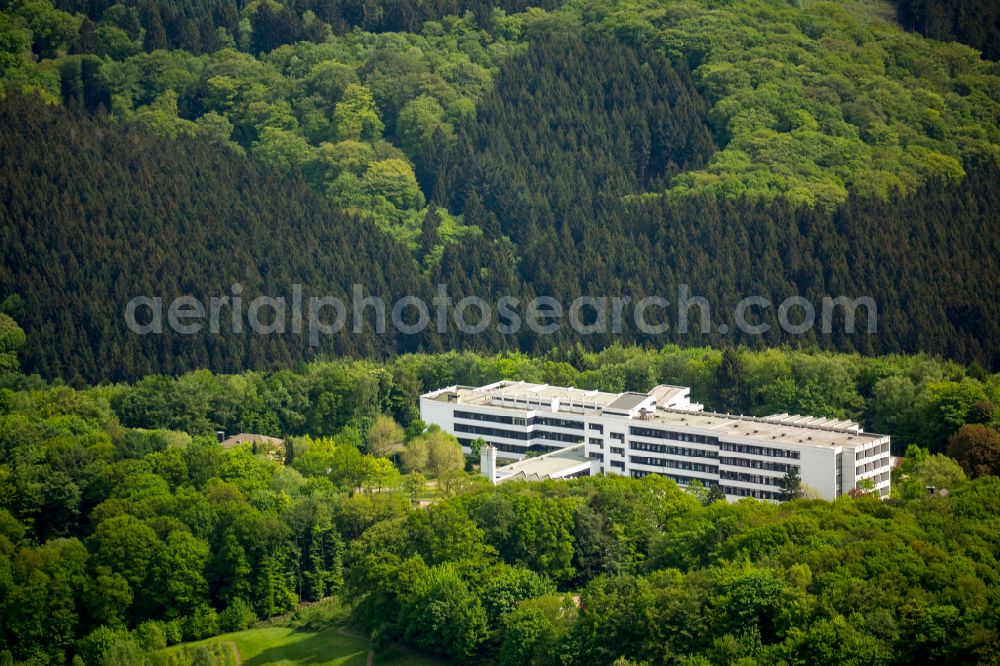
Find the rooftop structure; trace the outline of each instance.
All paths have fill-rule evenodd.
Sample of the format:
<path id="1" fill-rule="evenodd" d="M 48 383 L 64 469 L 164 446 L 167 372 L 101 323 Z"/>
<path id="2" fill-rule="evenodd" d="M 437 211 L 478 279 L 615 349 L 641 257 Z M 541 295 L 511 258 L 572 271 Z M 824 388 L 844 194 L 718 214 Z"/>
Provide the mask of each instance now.
<path id="1" fill-rule="evenodd" d="M 467 449 L 474 439 L 482 439 L 496 448 L 497 456 L 518 461 L 530 454 L 549 453 L 582 444 L 588 458 L 599 462 L 596 472 L 628 474 L 637 477 L 652 473 L 666 475 L 684 486 L 695 479 L 706 485 L 720 485 L 730 499 L 747 496 L 779 500 L 784 476 L 793 469 L 816 495 L 831 499 L 860 485 L 887 495 L 889 480 L 889 436 L 863 432 L 859 424 L 846 420 L 784 414 L 762 417 L 713 413 L 690 401 L 690 388 L 660 385 L 645 393 L 630 392 L 614 393 L 520 382 L 503 381 L 481 387 L 451 386 L 421 396 L 421 416 L 427 423 L 436 423 L 448 432 L 452 432 Z"/>
<path id="2" fill-rule="evenodd" d="M 263 455 L 282 463 L 286 460 L 285 440 L 265 435 L 252 433 L 242 433 L 226 438 L 221 430 L 217 435 L 221 447 L 227 450 L 249 444 L 254 455 Z"/>
<path id="3" fill-rule="evenodd" d="M 527 457 L 519 461 L 500 467 L 496 467 L 496 448 L 488 445 L 481 450 L 481 472 L 496 484 L 513 480 L 537 481 L 547 479 L 564 479 L 597 474 L 598 463 L 587 456 L 584 444 L 579 444 L 534 457 Z"/>
<path id="4" fill-rule="evenodd" d="M 257 444 L 264 444 L 274 446 L 282 446 L 284 442 L 282 439 L 265 435 L 250 433 L 241 433 L 220 441 L 220 445 L 225 449 L 230 449 L 246 443 Z"/>

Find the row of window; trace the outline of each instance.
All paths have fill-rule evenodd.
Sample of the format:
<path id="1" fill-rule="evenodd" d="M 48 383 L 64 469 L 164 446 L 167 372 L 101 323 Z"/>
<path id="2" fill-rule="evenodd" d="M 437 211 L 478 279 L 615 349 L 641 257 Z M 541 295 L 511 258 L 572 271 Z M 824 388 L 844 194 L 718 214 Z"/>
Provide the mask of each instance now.
<path id="1" fill-rule="evenodd" d="M 890 462 L 888 455 L 878 460 L 862 465 L 856 466 L 856 476 L 864 473 L 873 471 L 880 468 L 888 466 Z"/>
<path id="2" fill-rule="evenodd" d="M 471 425 L 462 423 L 456 423 L 454 427 L 457 432 L 493 437 L 500 437 L 510 439 L 523 440 L 527 441 L 529 438 L 529 433 L 522 431 L 512 431 L 482 426 Z"/>
<path id="3" fill-rule="evenodd" d="M 527 421 L 523 418 L 473 412 L 457 411 L 454 414 L 455 418 L 459 419 L 480 421 L 511 425 L 525 425 Z"/>
<path id="4" fill-rule="evenodd" d="M 630 456 L 629 459 L 631 463 L 685 470 L 713 474 L 718 474 L 718 467 L 705 464 L 671 460 L 662 458 L 655 458 L 635 456 Z"/>
<path id="5" fill-rule="evenodd" d="M 579 436 L 563 434 L 542 430 L 534 430 L 533 434 L 460 423 L 455 423 L 455 431 L 460 432 L 524 440 L 535 438 L 568 443 L 577 443 L 582 440 Z M 531 418 L 528 422 L 521 418 L 461 411 L 455 411 L 455 417 L 461 419 L 512 425 L 537 425 L 580 429 L 584 429 L 581 422 L 544 417 Z"/>
<path id="6" fill-rule="evenodd" d="M 630 427 L 630 433 L 635 436 L 657 439 L 669 439 L 679 441 L 706 444 L 714 445 L 718 444 L 718 438 L 709 436 L 687 433 L 683 433 L 640 427 Z"/>
<path id="7" fill-rule="evenodd" d="M 718 453 L 714 451 L 682 447 L 660 444 L 653 444 L 644 442 L 630 441 L 630 449 L 637 451 L 645 451 L 680 456 L 693 457 L 718 458 Z"/>
<path id="8" fill-rule="evenodd" d="M 781 449 L 723 442 L 719 446 L 722 451 L 770 457 L 783 457 L 795 459 L 800 459 L 800 452 L 796 451 Z"/>
<path id="9" fill-rule="evenodd" d="M 527 449 L 526 447 L 522 446 L 500 443 L 491 443 L 498 451 L 502 452 L 511 453 L 524 454 Z M 460 445 L 471 448 L 472 440 L 467 438 L 457 438 Z"/>
<path id="10" fill-rule="evenodd" d="M 502 395 L 497 398 L 492 398 L 492 400 L 498 400 L 503 403 L 510 402 L 517 408 L 517 406 L 522 404 L 526 406 L 526 407 L 535 406 L 545 409 L 551 408 L 551 400 L 531 399 L 527 399 L 514 396 Z"/>
<path id="11" fill-rule="evenodd" d="M 541 430 L 536 430 L 530 433 L 522 431 L 512 431 L 485 426 L 481 426 L 462 423 L 455 423 L 455 432 L 472 434 L 487 437 L 498 437 L 519 440 L 540 440 L 555 441 L 568 444 L 574 444 L 580 441 L 580 436 Z"/>
<path id="12" fill-rule="evenodd" d="M 797 465 L 754 459 L 734 457 L 720 457 L 719 462 L 723 465 L 737 466 L 741 467 L 786 473 L 791 469 L 799 471 L 800 467 Z"/>
<path id="13" fill-rule="evenodd" d="M 758 499 L 771 500 L 779 500 L 783 497 L 780 491 L 773 491 L 726 486 L 723 484 L 722 489 L 725 494 L 741 497 L 753 497 Z"/>
<path id="14" fill-rule="evenodd" d="M 589 429 L 600 433 L 603 434 L 603 426 L 602 424 L 594 423 L 590 423 L 589 425 Z"/>
<path id="15" fill-rule="evenodd" d="M 720 479 L 774 486 L 781 486 L 782 478 L 761 475 L 750 474 L 725 470 L 720 471 Z"/>
<path id="16" fill-rule="evenodd" d="M 535 417 L 534 424 L 553 427 L 560 427 L 570 429 L 577 429 L 582 430 L 584 426 L 583 422 L 547 417 Z"/>
<path id="17" fill-rule="evenodd" d="M 718 484 L 714 481 L 662 472 L 655 472 L 639 470 L 631 470 L 631 478 L 642 478 L 651 474 L 663 476 L 672 480 L 681 485 L 687 485 L 694 481 L 697 481 L 705 486 L 710 488 Z"/>
<path id="18" fill-rule="evenodd" d="M 528 452 L 547 453 L 559 450 L 562 447 L 539 444 L 534 444 L 527 446 L 494 442 L 487 442 L 495 447 L 498 451 L 507 453 L 524 454 Z M 471 448 L 472 439 L 467 438 L 457 437 L 458 442 L 463 446 Z"/>
<path id="19" fill-rule="evenodd" d="M 521 417 L 515 417 L 474 412 L 460 411 L 455 411 L 454 415 L 456 419 L 470 420 L 520 426 L 531 425 L 536 425 L 583 430 L 584 424 L 578 421 L 547 417 L 535 417 L 528 419 Z"/>
<path id="20" fill-rule="evenodd" d="M 590 476 L 590 470 L 589 469 L 585 470 L 582 470 L 578 472 L 562 477 L 562 478 L 567 479 L 579 478 L 587 476 Z"/>
<path id="21" fill-rule="evenodd" d="M 882 454 L 888 454 L 890 449 L 889 443 L 885 443 L 883 444 L 869 449 L 856 451 L 856 460 L 860 460 L 864 458 L 870 457 Z"/>
<path id="22" fill-rule="evenodd" d="M 532 435 L 532 439 L 542 439 L 552 441 L 557 441 L 569 444 L 579 443 L 582 439 L 579 435 L 567 434 L 541 430 L 535 430 Z"/>

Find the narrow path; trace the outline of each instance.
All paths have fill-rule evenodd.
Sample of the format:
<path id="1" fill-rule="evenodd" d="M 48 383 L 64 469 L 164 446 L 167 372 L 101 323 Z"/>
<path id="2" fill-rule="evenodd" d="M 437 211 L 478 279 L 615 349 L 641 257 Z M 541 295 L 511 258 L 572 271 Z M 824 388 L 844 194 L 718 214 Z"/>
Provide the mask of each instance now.
<path id="1" fill-rule="evenodd" d="M 337 633 L 343 636 L 353 638 L 361 639 L 367 641 L 371 639 L 368 636 L 361 633 L 353 632 L 346 626 L 337 627 Z M 366 666 L 373 666 L 375 654 L 375 650 L 368 650 L 366 658 Z"/>
<path id="2" fill-rule="evenodd" d="M 223 647 L 228 648 L 231 653 L 233 658 L 233 662 L 235 666 L 242 666 L 242 660 L 237 646 L 235 642 L 227 640 L 228 641 L 221 641 L 220 644 Z"/>
<path id="3" fill-rule="evenodd" d="M 367 641 L 371 639 L 368 635 L 358 632 L 353 631 L 347 626 L 342 626 L 337 628 L 336 632 L 341 635 L 347 637 L 361 639 Z"/>

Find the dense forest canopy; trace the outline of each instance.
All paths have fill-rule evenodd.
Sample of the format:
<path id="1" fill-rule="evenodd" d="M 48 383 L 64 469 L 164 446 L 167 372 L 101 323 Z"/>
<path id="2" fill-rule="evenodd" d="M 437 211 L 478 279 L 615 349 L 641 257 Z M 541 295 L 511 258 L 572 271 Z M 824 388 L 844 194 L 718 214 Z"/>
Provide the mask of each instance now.
<path id="1" fill-rule="evenodd" d="M 473 354 L 405 355 L 385 364 L 354 361 L 316 362 L 292 371 L 217 376 L 205 371 L 77 391 L 17 373 L 18 328 L 0 314 L 0 627 L 0 659 L 46 664 L 164 663 L 163 646 L 240 629 L 293 610 L 300 601 L 320 602 L 291 614 L 302 625 L 353 622 L 371 631 L 380 645 L 398 641 L 458 663 L 607 664 L 622 656 L 636 663 L 688 664 L 771 663 L 990 663 L 997 659 L 1000 465 L 1000 376 L 924 356 L 875 358 L 782 351 L 613 348 L 595 355 L 579 349 L 563 358 Z M 419 391 L 454 382 L 478 384 L 503 376 L 613 390 L 645 390 L 660 382 L 690 384 L 696 397 L 719 409 L 810 412 L 858 418 L 910 445 L 888 501 L 846 496 L 832 503 L 802 498 L 779 506 L 749 499 L 730 505 L 656 475 L 639 480 L 615 477 L 491 486 L 464 469 L 457 441 L 416 419 Z M 287 447 L 219 446 L 213 430 L 252 430 L 287 437 Z M 927 484 L 949 491 L 928 497 Z M 430 493 L 429 509 L 415 506 Z"/>
<path id="2" fill-rule="evenodd" d="M 715 5 L 697 0 L 663 7 L 659 2 L 574 0 L 563 6 L 526 11 L 518 4 L 369 3 L 352 10 L 349 3 L 198 3 L 69 3 L 56 10 L 45 0 L 8 3 L 4 24 L 6 50 L 0 73 L 5 88 L 34 90 L 55 102 L 82 87 L 92 105 L 103 102 L 118 119 L 143 122 L 170 136 L 181 132 L 228 139 L 270 162 L 311 173 L 312 184 L 339 203 L 364 205 L 399 225 L 422 205 L 418 198 L 388 199 L 394 210 L 338 180 L 348 148 L 339 142 L 360 140 L 376 153 L 349 159 L 363 183 L 365 167 L 391 157 L 378 144 L 383 138 L 406 152 L 404 160 L 417 169 L 475 114 L 471 109 L 506 56 L 543 35 L 605 36 L 691 65 L 698 88 L 711 105 L 711 129 L 721 149 L 707 164 L 666 182 L 672 195 L 707 192 L 833 206 L 853 192 L 888 198 L 896 190 L 910 191 L 930 177 L 960 178 L 966 167 L 999 156 L 997 67 L 966 47 L 938 42 L 901 30 L 891 18 L 891 4 L 740 0 Z M 433 183 L 424 183 L 423 196 L 432 196 Z M 408 103 L 402 128 L 396 119 Z"/>
<path id="3" fill-rule="evenodd" d="M 1000 196 L 996 166 L 975 170 L 957 185 L 935 181 L 892 204 L 854 198 L 831 214 L 778 203 L 738 206 L 709 198 L 676 202 L 638 197 L 623 206 L 604 206 L 600 181 L 586 182 L 589 169 L 637 189 L 648 163 L 631 171 L 578 147 L 552 153 L 564 167 L 553 182 L 541 178 L 532 162 L 532 134 L 484 114 L 483 135 L 509 130 L 505 142 L 519 151 L 504 161 L 495 145 L 487 144 L 475 163 L 502 163 L 509 180 L 474 180 L 463 203 L 468 229 L 457 239 L 426 223 L 415 251 L 374 225 L 331 207 L 300 178 L 286 175 L 219 146 L 189 138 L 164 139 L 12 95 L 0 105 L 0 195 L 3 201 L 0 288 L 5 308 L 26 330 L 25 369 L 74 382 L 138 378 L 152 372 L 178 373 L 201 367 L 232 373 L 248 368 L 284 367 L 321 354 L 383 355 L 412 350 L 439 351 L 452 348 L 547 350 L 579 342 L 592 349 L 623 341 L 772 345 L 787 343 L 878 353 L 924 350 L 997 367 L 1000 301 L 988 297 L 1000 268 L 1000 229 L 993 223 Z M 713 326 L 725 321 L 733 333 L 703 332 L 695 322 L 686 334 L 676 324 L 663 334 L 644 334 L 634 327 L 581 336 L 565 325 L 553 335 L 501 334 L 494 325 L 477 336 L 431 326 L 419 334 L 378 333 L 369 316 L 358 333 L 350 325 L 311 344 L 307 331 L 265 335 L 229 327 L 180 336 L 167 326 L 162 334 L 136 335 L 126 325 L 126 304 L 135 297 L 229 297 L 236 283 L 246 304 L 260 294 L 289 298 L 296 282 L 311 296 L 334 296 L 350 302 L 354 283 L 390 302 L 413 293 L 429 303 L 442 283 L 455 301 L 472 294 L 493 302 L 508 294 L 526 303 L 540 293 L 570 303 L 581 294 L 640 297 L 657 294 L 674 302 L 679 283 L 712 300 Z M 824 296 L 871 296 L 878 305 L 878 331 L 866 333 L 862 309 L 853 335 L 838 317 L 829 336 L 817 326 L 803 335 L 785 335 L 775 319 L 778 302 L 799 294 L 818 304 Z M 771 330 L 739 338 L 733 320 L 735 304 L 747 294 L 767 296 L 775 305 L 759 313 Z M 578 133 L 581 116 L 564 113 L 561 132 Z M 680 133 L 684 125 L 668 114 L 664 131 Z M 620 66 L 639 67 L 621 55 Z"/>
<path id="4" fill-rule="evenodd" d="M 109 110 L 114 117 L 167 137 L 189 136 L 224 142 L 288 173 L 300 171 L 312 187 L 342 208 L 359 209 L 413 244 L 419 232 L 426 198 L 413 174 L 427 167 L 433 140 L 444 145 L 453 140 L 456 127 L 475 114 L 475 102 L 488 89 L 492 74 L 505 58 L 518 50 L 520 24 L 498 16 L 490 32 L 478 28 L 474 20 L 451 17 L 424 29 L 421 34 L 353 32 L 317 42 L 280 39 L 267 49 L 241 49 L 233 42 L 204 55 L 189 49 L 145 50 L 138 44 L 131 52 L 116 52 L 99 40 L 93 51 L 70 48 L 78 53 L 46 59 L 22 52 L 20 65 L 6 69 L 5 88 L 38 92 L 44 99 Z M 455 220 L 445 216 L 443 233 L 448 237 L 457 232 Z M 115 5 L 103 13 L 118 18 L 130 14 L 114 11 Z"/>
<path id="5" fill-rule="evenodd" d="M 79 383 L 206 367 L 224 371 L 288 364 L 323 353 L 375 354 L 452 348 L 541 350 L 581 341 L 590 349 L 623 342 L 802 344 L 873 353 L 927 351 L 998 367 L 997 224 L 998 71 L 973 50 L 900 31 L 887 4 L 739 1 L 720 4 L 573 1 L 528 9 L 517 3 L 244 3 L 61 2 L 18 0 L 4 3 L 0 19 L 4 212 L 0 296 L 28 333 L 26 368 Z M 126 301 L 138 295 L 218 294 L 237 281 L 253 295 L 284 295 L 297 282 L 319 294 L 342 295 L 354 282 L 389 299 L 406 293 L 429 298 L 445 283 L 454 299 L 553 296 L 567 303 L 579 296 L 673 296 L 683 283 L 728 314 L 742 297 L 872 297 L 879 309 L 879 333 L 782 335 L 770 311 L 766 336 L 720 335 L 717 330 L 649 336 L 628 329 L 619 335 L 464 335 L 454 330 L 407 336 L 335 335 L 314 348 L 285 335 L 136 339 L 122 324 Z M 71 109 L 36 109 L 22 94 Z"/>
<path id="6" fill-rule="evenodd" d="M 605 210 L 618 214 L 625 210 L 624 201 L 642 192 L 662 189 L 672 176 L 704 165 L 716 148 L 709 129 L 707 104 L 695 89 L 690 74 L 656 53 L 643 53 L 609 40 L 587 41 L 555 34 L 550 40 L 531 45 L 526 54 L 509 62 L 501 71 L 491 91 L 478 105 L 476 117 L 441 161 L 438 177 L 451 197 L 450 205 L 464 209 L 467 221 L 490 231 L 490 222 L 471 207 L 484 206 L 499 222 L 492 235 L 507 234 L 523 247 L 530 226 L 551 237 L 560 227 L 586 224 Z"/>
<path id="7" fill-rule="evenodd" d="M 167 327 L 162 336 L 139 336 L 125 328 L 125 304 L 139 294 L 169 299 L 194 292 L 229 296 L 237 283 L 248 301 L 260 294 L 288 294 L 294 281 L 324 293 L 346 295 L 354 282 L 398 296 L 421 289 L 419 272 L 403 246 L 376 230 L 373 224 L 331 207 L 300 180 L 292 179 L 230 151 L 187 138 L 168 141 L 140 132 L 79 119 L 25 98 L 3 103 L 2 190 L 4 224 L 1 228 L 4 294 L 20 294 L 6 304 L 30 333 L 26 368 L 75 383 L 85 378 L 140 376 L 158 371 L 175 373 L 201 366 L 235 369 L 293 362 L 309 350 L 306 338 L 233 333 L 207 336 L 195 344 Z M 388 336 L 351 336 L 344 332 L 341 340 L 326 335 L 323 342 L 359 355 L 379 355 L 398 349 L 397 341 Z"/>
<path id="8" fill-rule="evenodd" d="M 567 331 L 553 337 L 443 334 L 329 339 L 316 350 L 284 337 L 137 340 L 121 324 L 125 301 L 146 292 L 211 294 L 239 281 L 252 293 L 284 293 L 297 281 L 322 294 L 341 294 L 355 281 L 384 296 L 431 293 L 445 282 L 455 298 L 550 295 L 568 302 L 583 294 L 632 297 L 673 294 L 682 282 L 728 310 L 743 296 L 872 297 L 881 309 L 879 334 L 782 336 L 775 325 L 762 339 L 669 331 L 666 340 L 691 343 L 814 344 L 869 353 L 926 350 L 997 367 L 997 258 L 997 71 L 968 48 L 928 40 L 895 28 L 880 5 L 743 1 L 718 6 L 572 2 L 527 10 L 521 5 L 292 3 L 18 2 L 3 5 L 0 85 L 8 92 L 2 136 L 5 253 L 0 292 L 28 332 L 26 368 L 73 381 L 130 378 L 207 366 L 220 370 L 288 364 L 318 352 L 375 353 L 453 348 L 544 350 L 578 340 Z M 627 332 L 581 339 L 590 348 L 648 338 Z M 73 108 L 71 114 L 33 109 L 20 93 Z M 194 256 L 176 242 L 180 233 L 198 247 Z M 377 229 L 344 216 L 339 209 L 372 221 Z M 241 154 L 275 167 L 264 171 Z"/>
<path id="9" fill-rule="evenodd" d="M 670 192 L 725 192 L 729 197 L 782 195 L 790 200 L 828 206 L 844 200 L 848 191 L 889 197 L 896 188 L 907 191 L 930 176 L 957 177 L 968 164 L 996 157 L 1000 142 L 995 64 L 983 61 L 976 52 L 956 44 L 943 44 L 905 33 L 878 15 L 879 3 L 863 3 L 736 1 L 707 6 L 700 2 L 663 4 L 631 0 L 609 3 L 579 1 L 579 12 L 598 32 L 615 36 L 627 43 L 653 47 L 671 57 L 689 59 L 701 89 L 712 104 L 711 121 L 722 148 L 704 169 L 676 177 Z"/>

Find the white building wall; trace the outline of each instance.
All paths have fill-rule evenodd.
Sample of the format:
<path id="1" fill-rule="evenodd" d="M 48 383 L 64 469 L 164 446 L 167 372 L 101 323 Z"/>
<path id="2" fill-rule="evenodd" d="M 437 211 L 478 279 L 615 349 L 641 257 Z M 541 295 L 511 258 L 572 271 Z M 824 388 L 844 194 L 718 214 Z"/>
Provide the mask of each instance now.
<path id="1" fill-rule="evenodd" d="M 842 485 L 841 492 L 845 495 L 855 488 L 859 479 L 856 474 L 856 453 L 854 449 L 844 449 L 841 454 Z"/>
<path id="2" fill-rule="evenodd" d="M 454 412 L 457 406 L 457 403 L 449 403 L 423 397 L 420 397 L 420 408 L 421 420 L 428 424 L 437 424 L 443 431 L 455 434 L 454 423 Z"/>
<path id="3" fill-rule="evenodd" d="M 801 483 L 817 493 L 822 499 L 833 500 L 838 496 L 836 482 L 836 474 L 838 450 L 832 447 L 828 448 L 801 447 L 799 464 Z"/>

